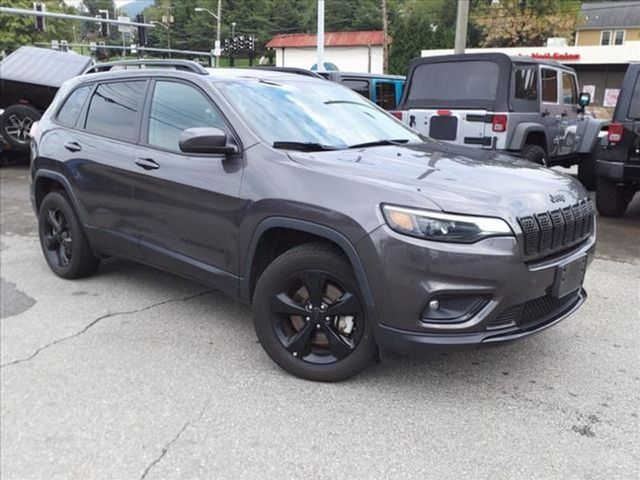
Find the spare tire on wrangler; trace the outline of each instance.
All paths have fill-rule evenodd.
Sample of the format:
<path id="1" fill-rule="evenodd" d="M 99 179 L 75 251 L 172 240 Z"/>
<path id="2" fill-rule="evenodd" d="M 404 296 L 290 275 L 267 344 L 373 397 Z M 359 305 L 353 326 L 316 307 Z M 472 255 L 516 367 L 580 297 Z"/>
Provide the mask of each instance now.
<path id="1" fill-rule="evenodd" d="M 32 125 L 41 118 L 41 114 L 34 106 L 18 104 L 19 105 L 13 105 L 7 108 L 0 117 L 0 134 L 5 141 L 15 149 L 25 151 L 29 149 L 30 139 L 29 133 Z"/>

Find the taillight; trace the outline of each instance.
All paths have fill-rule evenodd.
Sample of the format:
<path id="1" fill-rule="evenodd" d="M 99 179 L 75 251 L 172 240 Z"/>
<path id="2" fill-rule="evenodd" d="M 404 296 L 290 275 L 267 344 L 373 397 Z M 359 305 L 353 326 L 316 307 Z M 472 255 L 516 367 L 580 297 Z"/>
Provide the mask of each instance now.
<path id="1" fill-rule="evenodd" d="M 507 128 L 507 115 L 501 114 L 493 114 L 492 117 L 492 131 L 497 132 L 505 132 Z"/>
<path id="2" fill-rule="evenodd" d="M 390 111 L 388 112 L 399 120 L 402 121 L 403 119 L 403 111 Z"/>
<path id="3" fill-rule="evenodd" d="M 617 143 L 621 141 L 623 137 L 624 128 L 622 123 L 610 123 L 608 131 L 608 143 Z"/>

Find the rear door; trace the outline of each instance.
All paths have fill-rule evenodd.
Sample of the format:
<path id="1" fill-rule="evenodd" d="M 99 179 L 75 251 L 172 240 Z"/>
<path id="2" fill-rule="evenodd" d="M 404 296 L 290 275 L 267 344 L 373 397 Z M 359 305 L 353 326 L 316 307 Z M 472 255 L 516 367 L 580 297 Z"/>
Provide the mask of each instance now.
<path id="1" fill-rule="evenodd" d="M 158 78 L 151 86 L 145 114 L 141 144 L 135 151 L 135 162 L 139 165 L 134 180 L 135 210 L 138 218 L 140 245 L 145 260 L 169 270 L 181 273 L 215 286 L 229 293 L 237 293 L 234 279 L 239 270 L 238 245 L 238 225 L 242 203 L 239 197 L 242 172 L 242 157 L 207 154 L 187 154 L 180 151 L 178 141 L 182 130 L 195 127 L 217 127 L 226 131 L 228 136 L 234 136 L 220 111 L 205 92 L 191 82 Z"/>
<path id="2" fill-rule="evenodd" d="M 373 84 L 375 103 L 385 110 L 395 110 L 397 107 L 397 89 L 396 82 L 393 80 L 374 79 L 373 80 Z"/>
<path id="3" fill-rule="evenodd" d="M 495 62 L 483 60 L 428 63 L 418 66 L 413 73 L 407 94 L 408 111 L 403 118 L 413 128 L 419 132 L 432 138 L 458 144 L 481 148 L 499 147 L 497 141 L 499 136 L 506 136 L 506 132 L 493 132 L 492 127 L 493 113 L 501 113 L 488 109 L 495 104 L 500 72 L 500 66 Z"/>
<path id="4" fill-rule="evenodd" d="M 75 128 L 60 130 L 58 143 L 66 154 L 61 166 L 66 177 L 72 182 L 76 198 L 82 211 L 86 232 L 95 244 L 105 250 L 110 250 L 135 257 L 139 256 L 137 245 L 137 228 L 133 205 L 133 193 L 131 177 L 135 170 L 133 159 L 134 149 L 139 137 L 140 120 L 148 82 L 140 78 L 105 82 L 78 89 L 90 88 L 91 92 L 81 91 L 78 96 L 87 95 L 83 112 L 75 123 Z M 65 103 L 56 120 L 62 124 L 73 121 L 73 111 L 66 112 Z M 67 102 L 81 100 L 74 97 L 75 91 Z"/>

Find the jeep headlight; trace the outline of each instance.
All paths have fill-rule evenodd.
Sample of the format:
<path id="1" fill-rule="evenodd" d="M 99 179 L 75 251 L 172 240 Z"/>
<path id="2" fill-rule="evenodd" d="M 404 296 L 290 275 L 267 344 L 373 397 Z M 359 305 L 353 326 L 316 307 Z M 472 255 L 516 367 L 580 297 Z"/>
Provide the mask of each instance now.
<path id="1" fill-rule="evenodd" d="M 386 205 L 382 205 L 382 210 L 387 224 L 396 232 L 420 238 L 436 241 L 462 243 L 473 243 L 485 238 L 495 236 L 512 236 L 513 232 L 509 226 L 504 220 L 497 218 L 461 215 Z"/>

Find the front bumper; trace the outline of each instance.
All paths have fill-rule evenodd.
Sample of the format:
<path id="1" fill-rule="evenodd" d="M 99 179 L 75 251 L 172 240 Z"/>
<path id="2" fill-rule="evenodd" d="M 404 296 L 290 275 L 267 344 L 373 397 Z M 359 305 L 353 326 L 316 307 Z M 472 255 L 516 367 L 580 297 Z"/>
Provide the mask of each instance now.
<path id="1" fill-rule="evenodd" d="M 384 349 L 390 349 L 399 353 L 412 353 L 439 348 L 453 349 L 509 342 L 541 331 L 564 319 L 578 309 L 586 299 L 586 292 L 581 288 L 560 299 L 555 298 L 553 289 L 559 268 L 586 256 L 589 262 L 595 249 L 595 233 L 571 250 L 547 259 L 525 263 L 521 244 L 513 237 L 494 237 L 469 245 L 439 243 L 403 236 L 383 225 L 358 243 L 359 254 L 363 257 L 378 319 L 374 330 L 378 344 Z M 423 313 L 430 300 L 447 296 L 480 296 L 487 300 L 483 307 L 457 322 L 440 323 L 424 320 Z"/>
<path id="2" fill-rule="evenodd" d="M 585 301 L 587 296 L 585 290 L 581 289 L 577 294 L 571 296 L 571 301 L 563 308 L 548 315 L 540 317 L 538 321 L 523 325 L 515 325 L 501 330 L 462 334 L 427 334 L 411 332 L 382 325 L 379 327 L 377 339 L 381 347 L 401 354 L 418 354 L 426 351 L 441 350 L 455 350 L 470 349 L 508 343 L 536 334 L 558 323 L 578 310 Z"/>

